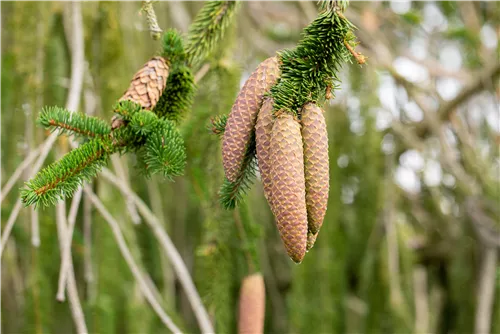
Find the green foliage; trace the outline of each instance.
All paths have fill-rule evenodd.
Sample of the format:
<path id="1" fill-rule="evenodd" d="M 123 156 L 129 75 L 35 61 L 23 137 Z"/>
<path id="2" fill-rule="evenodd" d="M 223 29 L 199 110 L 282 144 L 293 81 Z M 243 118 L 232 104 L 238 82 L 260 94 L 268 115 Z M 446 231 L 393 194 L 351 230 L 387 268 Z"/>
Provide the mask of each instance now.
<path id="1" fill-rule="evenodd" d="M 188 55 L 188 62 L 194 69 L 204 59 L 209 55 L 217 44 L 232 21 L 232 17 L 238 8 L 240 3 L 239 1 L 207 1 L 197 15 L 190 27 L 188 33 L 186 47 L 186 52 Z"/>
<path id="2" fill-rule="evenodd" d="M 190 68 L 185 65 L 179 64 L 173 64 L 173 66 L 168 77 L 166 87 L 153 111 L 158 117 L 167 119 L 179 123 L 186 114 L 191 108 L 196 90 L 196 86 L 194 82 L 194 77 Z"/>
<path id="3" fill-rule="evenodd" d="M 124 100 L 122 101 L 118 101 L 113 107 L 113 111 L 119 115 L 123 117 L 123 119 L 128 120 L 129 120 L 137 113 L 142 111 L 142 106 L 132 101 L 128 100 Z"/>
<path id="4" fill-rule="evenodd" d="M 318 2 L 320 10 L 324 10 L 331 11 L 337 9 L 337 8 L 344 12 L 349 4 L 349 0 L 320 0 Z"/>
<path id="5" fill-rule="evenodd" d="M 401 15 L 401 16 L 403 19 L 404 20 L 410 24 L 414 25 L 418 25 L 422 23 L 423 19 L 423 18 L 420 12 L 414 10 L 411 10 L 407 12 Z"/>
<path id="6" fill-rule="evenodd" d="M 253 132 L 250 145 L 247 149 L 242 166 L 242 171 L 235 182 L 231 182 L 226 179 L 224 181 L 219 192 L 220 202 L 225 209 L 233 209 L 242 201 L 245 194 L 250 188 L 254 182 L 257 170 L 256 150 L 255 135 Z"/>
<path id="7" fill-rule="evenodd" d="M 144 161 L 147 167 L 148 173 L 152 174 L 156 173 L 160 173 L 166 178 L 172 179 L 171 178 L 182 174 L 184 170 L 186 162 L 186 155 L 183 140 L 174 123 L 167 120 L 162 120 L 157 123 L 155 130 L 148 136 L 144 149 L 145 149 Z"/>
<path id="8" fill-rule="evenodd" d="M 134 114 L 134 115 L 130 121 L 129 126 L 132 131 L 141 137 L 145 137 L 149 136 L 152 132 L 156 130 L 156 128 L 158 121 L 158 117 L 152 112 L 148 111 L 144 111 L 139 113 Z"/>
<path id="9" fill-rule="evenodd" d="M 186 61 L 187 56 L 185 52 L 182 39 L 178 31 L 174 29 L 169 29 L 164 33 L 162 41 L 162 56 L 166 59 L 169 64 L 182 63 Z"/>
<path id="10" fill-rule="evenodd" d="M 213 133 L 219 135 L 221 138 L 224 133 L 228 117 L 227 115 L 218 115 L 211 119 L 211 125 L 210 129 Z"/>
<path id="11" fill-rule="evenodd" d="M 39 124 L 45 128 L 54 131 L 59 130 L 60 134 L 67 133 L 65 134 L 88 138 L 101 137 L 110 134 L 111 130 L 110 126 L 104 121 L 96 117 L 89 116 L 83 113 L 72 113 L 65 109 L 57 106 L 45 107 L 40 114 L 38 120 Z"/>
<path id="12" fill-rule="evenodd" d="M 339 81 L 337 75 L 342 64 L 350 60 L 350 54 L 345 44 L 355 37 L 351 32 L 354 27 L 345 17 L 330 6 L 330 2 L 322 2 L 322 7 L 327 8 L 309 26 L 304 29 L 303 37 L 295 49 L 280 52 L 282 74 L 280 81 L 270 90 L 275 101 L 274 111 L 284 111 L 297 116 L 298 112 L 307 101 L 317 101 L 324 98 L 328 87 L 334 88 L 334 84 Z"/>
<path id="13" fill-rule="evenodd" d="M 22 200 L 25 205 L 46 206 L 55 204 L 57 201 L 72 195 L 81 185 L 84 181 L 88 181 L 97 175 L 97 174 L 105 164 L 108 157 L 113 151 L 112 143 L 108 140 L 98 139 L 94 139 L 79 147 L 79 149 L 69 152 L 60 160 L 48 166 L 37 174 L 34 178 L 26 183 L 26 189 L 21 190 L 21 196 Z"/>

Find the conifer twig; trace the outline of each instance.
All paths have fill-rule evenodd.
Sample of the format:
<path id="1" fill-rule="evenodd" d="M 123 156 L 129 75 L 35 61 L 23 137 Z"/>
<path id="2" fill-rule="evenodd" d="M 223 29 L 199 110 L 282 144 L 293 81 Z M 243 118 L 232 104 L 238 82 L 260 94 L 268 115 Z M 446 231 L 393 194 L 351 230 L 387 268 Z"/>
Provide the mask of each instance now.
<path id="1" fill-rule="evenodd" d="M 196 289 L 190 274 L 181 256 L 170 238 L 163 228 L 162 224 L 145 203 L 127 185 L 122 183 L 108 168 L 102 168 L 101 176 L 115 186 L 126 196 L 130 196 L 134 201 L 139 211 L 144 218 L 146 223 L 150 226 L 158 241 L 168 257 L 183 288 L 190 303 L 197 320 L 202 333 L 214 333 L 213 327 L 207 312 Z"/>
<path id="2" fill-rule="evenodd" d="M 160 302 L 156 299 L 154 294 L 149 287 L 143 274 L 137 265 L 121 231 L 119 224 L 113 217 L 101 201 L 90 188 L 86 187 L 84 189 L 85 193 L 104 219 L 109 225 L 115 238 L 121 253 L 128 265 L 142 292 L 158 316 L 168 329 L 174 333 L 180 333 L 180 330 L 162 308 Z"/>
<path id="3" fill-rule="evenodd" d="M 0 245 L 0 259 L 1 257 L 7 241 L 10 235 L 15 222 L 17 218 L 22 207 L 22 203 L 21 200 L 18 200 L 15 205 L 11 212 L 3 230 L 1 234 Z"/>
<path id="4" fill-rule="evenodd" d="M 195 68 L 211 52 L 216 44 L 222 37 L 227 27 L 230 25 L 232 16 L 236 11 L 239 5 L 239 1 L 207 1 L 197 15 L 194 20 L 189 29 L 186 46 L 186 53 L 188 54 L 189 64 Z"/>
<path id="5" fill-rule="evenodd" d="M 154 10 L 152 1 L 148 0 L 146 0 L 142 2 L 142 6 L 141 11 L 145 13 L 146 15 L 146 19 L 152 40 L 159 40 L 161 36 L 162 30 L 159 26 L 157 19 L 156 14 Z"/>
<path id="6" fill-rule="evenodd" d="M 487 247 L 484 251 L 479 275 L 480 279 L 478 292 L 477 295 L 477 305 L 475 317 L 475 334 L 491 333 L 491 321 L 495 297 L 495 289 L 497 273 L 498 249 L 494 247 Z"/>
<path id="7" fill-rule="evenodd" d="M 84 277 L 88 287 L 88 295 L 91 302 L 93 300 L 95 291 L 93 281 L 94 283 L 94 276 L 92 264 L 92 210 L 91 212 L 92 204 L 85 193 L 84 197 L 83 212 L 83 233 L 84 253 L 83 257 Z M 90 185 L 86 185 L 83 187 L 90 187 Z"/>
<path id="8" fill-rule="evenodd" d="M 13 173 L 0 192 L 0 204 L 4 200 L 14 185 L 18 180 L 22 173 L 36 158 L 40 152 L 40 149 L 43 144 L 37 148 L 31 151 L 27 157 L 23 161 L 16 169 Z"/>
<path id="9" fill-rule="evenodd" d="M 72 111 L 77 109 L 80 101 L 80 97 L 83 83 L 84 64 L 83 37 L 83 27 L 80 2 L 72 2 L 72 19 L 73 27 L 72 31 L 73 35 L 72 42 L 72 60 L 70 86 L 66 105 L 66 109 Z M 52 133 L 41 146 L 39 156 L 32 169 L 31 178 L 40 170 L 47 156 L 58 137 L 56 133 Z M 22 206 L 22 202 L 20 199 L 12 211 L 7 223 L 2 234 L 0 248 L 0 257 Z"/>
<path id="10" fill-rule="evenodd" d="M 124 167 L 121 161 L 118 156 L 113 156 L 111 159 L 112 165 L 113 165 L 116 172 L 116 174 L 122 181 L 127 183 L 128 185 L 129 183 L 129 179 L 126 174 Z M 141 218 L 137 211 L 137 209 L 133 201 L 127 198 L 126 200 L 126 204 L 127 210 L 132 221 L 134 225 L 142 224 L 141 223 Z"/>

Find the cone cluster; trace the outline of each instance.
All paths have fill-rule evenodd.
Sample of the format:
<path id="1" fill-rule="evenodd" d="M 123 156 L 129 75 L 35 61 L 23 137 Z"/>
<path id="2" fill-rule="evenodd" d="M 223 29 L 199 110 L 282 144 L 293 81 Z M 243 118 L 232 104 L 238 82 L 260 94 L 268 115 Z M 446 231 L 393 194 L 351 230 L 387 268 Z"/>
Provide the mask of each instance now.
<path id="1" fill-rule="evenodd" d="M 132 101 L 140 105 L 145 109 L 152 110 L 159 100 L 166 86 L 167 79 L 169 74 L 169 68 L 164 58 L 156 56 L 151 59 L 136 73 L 131 81 L 129 88 L 125 92 L 119 101 L 128 100 Z"/>
<path id="2" fill-rule="evenodd" d="M 265 194 L 276 219 L 278 229 L 288 254 L 293 261 L 300 263 L 308 250 L 314 246 L 325 216 L 328 198 L 329 181 L 328 139 L 326 125 L 322 109 L 314 103 L 308 103 L 302 108 L 300 120 L 286 113 L 278 113 L 275 119 L 266 109 L 272 109 L 265 101 L 258 117 L 256 128 L 257 157 Z"/>
<path id="3" fill-rule="evenodd" d="M 328 140 L 323 110 L 313 102 L 305 104 L 300 113 L 300 120 L 289 114 L 281 112 L 273 112 L 274 100 L 267 94 L 280 76 L 279 62 L 277 57 L 270 57 L 260 64 L 245 83 L 238 95 L 227 121 L 223 139 L 223 162 L 226 179 L 234 183 L 242 172 L 245 155 L 255 132 L 256 150 L 257 159 L 265 196 L 275 217 L 278 230 L 288 254 L 293 261 L 300 263 L 308 250 L 313 247 L 324 219 L 328 199 L 329 183 Z"/>

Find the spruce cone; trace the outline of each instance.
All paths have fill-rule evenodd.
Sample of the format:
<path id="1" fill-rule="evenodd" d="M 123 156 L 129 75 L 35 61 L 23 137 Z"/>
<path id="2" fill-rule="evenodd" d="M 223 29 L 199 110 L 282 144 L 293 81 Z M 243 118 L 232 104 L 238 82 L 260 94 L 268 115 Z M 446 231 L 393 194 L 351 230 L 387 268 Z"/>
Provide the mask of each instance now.
<path id="1" fill-rule="evenodd" d="M 272 162 L 270 158 L 271 133 L 274 120 L 272 114 L 274 100 L 271 98 L 266 98 L 263 103 L 262 107 L 259 112 L 255 129 L 256 133 L 256 151 L 258 160 L 258 164 L 265 196 L 271 207 L 272 207 L 271 200 L 271 180 L 270 169 Z"/>
<path id="2" fill-rule="evenodd" d="M 256 334 L 263 333 L 264 328 L 265 310 L 265 286 L 262 274 L 257 273 L 252 275 L 245 277 L 242 283 L 240 292 L 239 309 L 238 332 L 240 334 L 246 333 L 247 334 Z"/>
<path id="3" fill-rule="evenodd" d="M 284 114 L 277 117 L 273 125 L 271 140 L 271 180 L 272 208 L 277 221 L 278 230 L 283 241 L 288 254 L 294 262 L 300 263 L 305 255 L 308 226 L 307 221 L 307 215 L 305 197 L 305 189 L 304 168 L 303 147 L 300 126 L 291 115 Z"/>
<path id="4" fill-rule="evenodd" d="M 152 110 L 157 103 L 165 88 L 169 72 L 169 68 L 163 57 L 153 57 L 135 74 L 128 89 L 120 99 L 120 101 L 125 100 L 130 100 L 141 105 L 145 109 Z"/>
<path id="5" fill-rule="evenodd" d="M 306 251 L 309 251 L 314 245 L 316 241 L 317 237 L 319 233 L 320 232 L 316 232 L 314 235 L 311 231 L 308 231 L 307 238 Z"/>
<path id="6" fill-rule="evenodd" d="M 328 201 L 329 183 L 329 168 L 328 145 L 328 140 L 326 124 L 323 114 L 323 110 L 314 103 L 307 103 L 302 110 L 302 133 L 304 152 L 305 184 L 306 188 L 306 200 L 309 229 L 314 235 L 318 232 L 323 222 L 325 215 Z"/>
<path id="7" fill-rule="evenodd" d="M 255 126 L 258 112 L 261 106 L 264 93 L 274 85 L 280 74 L 279 69 L 279 65 L 277 57 L 271 57 L 262 62 L 247 80 L 239 93 L 230 113 L 223 139 L 223 164 L 226 177 L 230 182 L 234 182 L 237 178 L 241 171 L 245 153 L 250 141 L 252 132 Z"/>

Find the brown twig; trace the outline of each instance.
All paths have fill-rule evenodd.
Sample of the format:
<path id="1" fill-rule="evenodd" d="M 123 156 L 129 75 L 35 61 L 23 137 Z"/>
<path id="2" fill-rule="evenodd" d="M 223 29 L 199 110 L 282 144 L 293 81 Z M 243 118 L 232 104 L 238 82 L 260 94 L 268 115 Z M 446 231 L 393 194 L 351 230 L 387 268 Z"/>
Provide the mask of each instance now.
<path id="1" fill-rule="evenodd" d="M 84 334 L 88 333 L 82 308 L 78 294 L 72 261 L 70 256 L 67 270 L 68 272 L 68 278 L 66 282 L 66 286 L 68 290 L 69 302 L 70 307 L 77 331 L 80 334 Z M 58 234 L 59 244 L 61 251 L 61 258 L 63 261 L 64 255 L 65 241 L 67 238 L 67 226 L 65 208 L 65 202 L 59 202 L 56 206 L 56 221 Z"/>
<path id="2" fill-rule="evenodd" d="M 179 333 L 181 332 L 177 325 L 170 318 L 163 309 L 148 285 L 143 274 L 136 263 L 130 250 L 127 245 L 124 237 L 120 229 L 120 225 L 106 208 L 100 199 L 94 194 L 90 188 L 86 187 L 84 189 L 85 193 L 104 219 L 109 225 L 115 238 L 121 253 L 128 265 L 142 292 L 156 313 L 168 329 L 174 333 Z"/>
<path id="3" fill-rule="evenodd" d="M 172 241 L 168 235 L 164 230 L 161 222 L 151 211 L 145 203 L 127 185 L 123 183 L 107 168 L 103 168 L 101 174 L 102 178 L 108 181 L 119 189 L 123 194 L 132 198 L 141 214 L 157 238 L 165 253 L 169 258 L 175 271 L 180 283 L 183 288 L 190 303 L 197 320 L 202 333 L 214 333 L 213 327 L 207 312 L 198 293 L 187 268 L 178 251 L 175 247 Z"/>
<path id="4" fill-rule="evenodd" d="M 142 2 L 142 6 L 141 11 L 145 13 L 146 15 L 146 21 L 147 21 L 151 37 L 154 40 L 159 40 L 161 37 L 162 30 L 159 26 L 155 12 L 153 6 L 152 1 L 148 0 L 146 0 Z"/>

